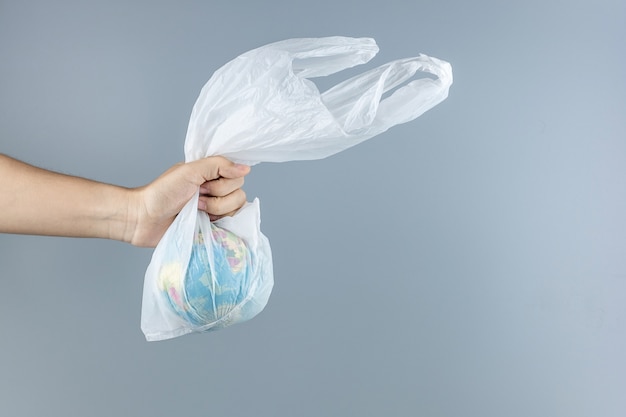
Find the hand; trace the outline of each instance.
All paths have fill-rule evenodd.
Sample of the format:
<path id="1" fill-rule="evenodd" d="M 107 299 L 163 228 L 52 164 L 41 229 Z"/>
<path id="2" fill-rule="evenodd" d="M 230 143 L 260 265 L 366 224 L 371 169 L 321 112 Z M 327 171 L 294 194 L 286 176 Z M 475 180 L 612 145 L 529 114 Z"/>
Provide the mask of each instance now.
<path id="1" fill-rule="evenodd" d="M 176 165 L 147 186 L 131 189 L 44 170 L 0 154 L 0 233 L 34 234 L 54 236 L 106 238 L 128 242 L 134 245 L 155 247 L 178 213 L 200 188 L 201 195 L 197 208 L 207 212 L 212 220 L 232 214 L 244 205 L 246 197 L 241 187 L 250 170 L 248 166 L 235 164 L 222 157 L 211 157 L 188 163 Z"/>
<path id="2" fill-rule="evenodd" d="M 232 215 L 246 203 L 246 195 L 241 188 L 244 183 L 244 177 L 250 172 L 250 167 L 233 163 L 225 158 L 217 156 L 202 159 L 193 162 L 175 165 L 147 186 L 136 189 L 132 200 L 130 213 L 136 221 L 129 241 L 132 245 L 154 247 L 161 238 L 178 213 L 200 188 L 200 196 L 197 209 L 207 212 L 212 221 L 222 217 Z"/>

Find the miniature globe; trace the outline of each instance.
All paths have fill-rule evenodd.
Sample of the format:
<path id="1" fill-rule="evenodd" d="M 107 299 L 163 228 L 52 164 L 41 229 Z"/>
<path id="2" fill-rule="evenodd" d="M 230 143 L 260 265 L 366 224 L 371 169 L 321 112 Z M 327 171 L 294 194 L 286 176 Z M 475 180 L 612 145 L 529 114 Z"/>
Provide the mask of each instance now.
<path id="1" fill-rule="evenodd" d="M 159 274 L 159 287 L 172 308 L 179 316 L 194 325 L 201 326 L 217 322 L 230 314 L 241 310 L 241 305 L 247 298 L 251 290 L 250 269 L 250 253 L 243 240 L 231 232 L 211 224 L 212 240 L 205 239 L 199 230 L 196 235 L 186 273 L 182 276 L 182 265 L 175 263 L 164 265 Z M 213 269 L 210 265 L 207 245 L 213 249 Z M 233 319 L 240 322 L 242 317 Z"/>

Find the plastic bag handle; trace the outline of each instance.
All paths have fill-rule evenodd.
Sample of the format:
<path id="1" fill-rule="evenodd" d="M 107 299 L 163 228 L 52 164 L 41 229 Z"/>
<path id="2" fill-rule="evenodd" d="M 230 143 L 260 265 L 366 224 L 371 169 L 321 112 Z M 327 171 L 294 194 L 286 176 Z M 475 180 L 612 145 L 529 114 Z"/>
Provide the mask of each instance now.
<path id="1" fill-rule="evenodd" d="M 357 132 L 362 129 L 368 128 L 367 138 L 376 135 L 397 124 L 404 123 L 416 118 L 445 99 L 453 80 L 450 63 L 422 54 L 416 57 L 393 61 L 351 78 L 331 88 L 322 94 L 322 100 L 329 110 L 337 119 L 346 133 Z M 419 71 L 430 74 L 435 78 L 423 78 L 415 80 L 399 88 L 389 97 L 382 99 L 383 94 L 401 85 L 415 75 Z"/>
<path id="2" fill-rule="evenodd" d="M 251 165 L 261 162 L 280 162 L 294 160 L 319 159 L 335 154 L 383 132 L 391 127 L 414 119 L 446 98 L 452 81 L 452 69 L 447 62 L 423 55 L 394 61 L 351 78 L 321 94 L 316 84 L 306 78 L 326 75 L 367 62 L 378 52 L 374 39 L 367 38 L 329 37 L 292 39 L 263 46 L 239 56 L 216 71 L 202 89 L 191 114 L 185 145 L 185 160 L 189 161 L 212 155 L 222 155 L 234 161 Z M 426 78 L 410 80 L 419 71 L 427 73 Z"/>
<path id="3" fill-rule="evenodd" d="M 295 74 L 303 78 L 308 78 L 324 76 L 368 62 L 378 53 L 379 49 L 374 39 L 370 38 L 353 38 L 337 36 L 321 38 L 303 38 L 286 40 L 267 45 L 261 48 L 276 51 L 282 51 L 290 55 L 292 62 L 292 67 Z M 256 51 L 250 51 L 250 54 Z"/>

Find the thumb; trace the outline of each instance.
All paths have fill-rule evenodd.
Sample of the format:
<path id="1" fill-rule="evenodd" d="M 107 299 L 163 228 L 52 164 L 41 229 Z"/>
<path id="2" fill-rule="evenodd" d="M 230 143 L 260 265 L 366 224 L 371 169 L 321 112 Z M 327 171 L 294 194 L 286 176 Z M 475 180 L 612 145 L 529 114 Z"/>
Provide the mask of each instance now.
<path id="1" fill-rule="evenodd" d="M 226 178 L 239 178 L 247 175 L 250 171 L 250 167 L 242 164 L 237 164 L 221 156 L 212 156 L 192 162 L 192 164 L 197 164 L 198 172 L 202 176 L 203 182 L 217 179 L 221 177 Z"/>

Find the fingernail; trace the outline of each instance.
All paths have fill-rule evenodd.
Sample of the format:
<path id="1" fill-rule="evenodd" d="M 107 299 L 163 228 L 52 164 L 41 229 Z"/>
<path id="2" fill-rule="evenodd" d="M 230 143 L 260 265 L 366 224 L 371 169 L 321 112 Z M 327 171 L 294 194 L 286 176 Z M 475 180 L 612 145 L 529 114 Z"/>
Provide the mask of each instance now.
<path id="1" fill-rule="evenodd" d="M 204 211 L 206 211 L 207 207 L 206 202 L 204 200 L 200 199 L 199 201 L 198 199 L 198 209 Z"/>

